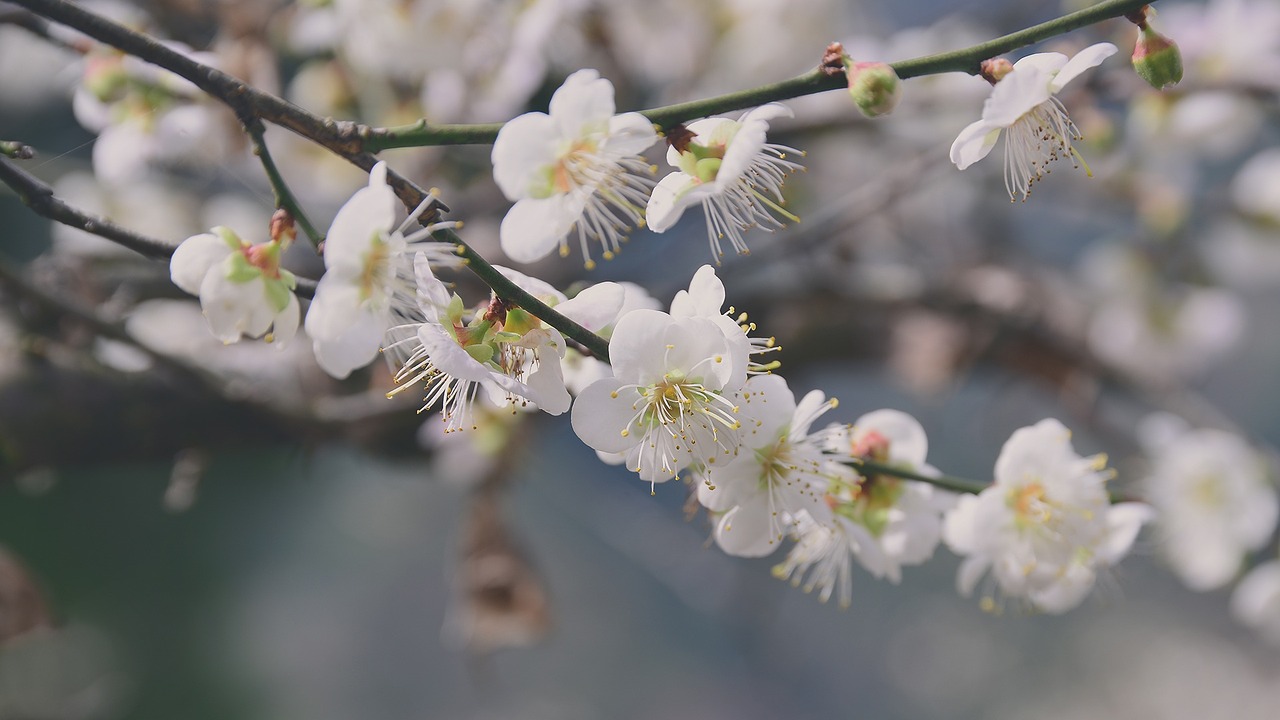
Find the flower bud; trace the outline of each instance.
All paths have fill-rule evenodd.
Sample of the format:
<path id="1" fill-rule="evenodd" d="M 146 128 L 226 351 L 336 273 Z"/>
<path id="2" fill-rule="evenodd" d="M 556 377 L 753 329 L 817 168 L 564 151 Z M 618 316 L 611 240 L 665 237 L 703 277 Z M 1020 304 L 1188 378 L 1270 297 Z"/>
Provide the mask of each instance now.
<path id="1" fill-rule="evenodd" d="M 1148 84 L 1157 89 L 1163 89 L 1179 82 L 1183 75 L 1182 58 L 1178 47 L 1174 41 L 1154 31 L 1148 26 L 1140 27 L 1140 33 L 1131 59 L 1135 70 Z"/>
<path id="2" fill-rule="evenodd" d="M 844 60 L 850 95 L 866 117 L 876 117 L 888 114 L 895 108 L 902 95 L 901 82 L 893 68 L 885 62 L 855 62 L 847 56 Z"/>

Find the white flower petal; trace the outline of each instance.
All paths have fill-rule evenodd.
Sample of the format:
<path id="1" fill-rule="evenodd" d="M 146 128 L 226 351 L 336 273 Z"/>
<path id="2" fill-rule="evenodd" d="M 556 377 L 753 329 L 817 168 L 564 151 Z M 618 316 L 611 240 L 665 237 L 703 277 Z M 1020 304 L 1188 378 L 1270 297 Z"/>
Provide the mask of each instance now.
<path id="1" fill-rule="evenodd" d="M 218 235 L 206 233 L 188 238 L 179 245 L 172 255 L 170 265 L 171 279 L 179 288 L 192 295 L 198 295 L 202 284 L 211 268 L 224 261 L 233 251 Z"/>
<path id="2" fill-rule="evenodd" d="M 621 390 L 623 383 L 614 378 L 608 378 L 597 382 L 586 388 L 572 405 L 571 423 L 575 432 L 584 443 L 599 452 L 612 453 L 625 452 L 636 444 L 640 437 L 634 432 L 623 435 L 636 411 L 641 396 L 633 389 Z"/>
<path id="3" fill-rule="evenodd" d="M 1079 52 L 1063 65 L 1051 82 L 1051 89 L 1055 94 L 1074 79 L 1087 70 L 1100 65 L 1104 60 L 1117 52 L 1117 47 L 1110 43 L 1104 42 L 1087 47 Z"/>
<path id="4" fill-rule="evenodd" d="M 562 138 L 579 138 L 589 134 L 605 131 L 615 111 L 614 90 L 611 82 L 600 77 L 598 71 L 591 69 L 583 69 L 571 74 L 554 93 L 549 106 L 550 116 L 557 126 Z"/>
<path id="5" fill-rule="evenodd" d="M 674 172 L 669 174 L 660 181 L 651 193 L 645 213 L 647 225 L 652 232 L 662 233 L 674 226 L 688 207 L 701 198 L 700 194 L 694 191 L 702 184 L 697 179 L 682 172 Z"/>
<path id="6" fill-rule="evenodd" d="M 722 516 L 716 526 L 714 535 L 717 545 L 728 554 L 740 557 L 762 557 L 773 553 L 780 545 L 779 538 L 775 536 L 771 528 L 771 519 L 773 515 L 766 504 L 757 503 L 751 505 L 734 507 Z"/>
<path id="7" fill-rule="evenodd" d="M 573 298 L 556 305 L 555 309 L 564 316 L 591 331 L 596 333 L 616 321 L 624 303 L 626 294 L 624 288 L 616 283 L 606 282 L 596 284 L 584 289 Z"/>
<path id="8" fill-rule="evenodd" d="M 1001 133 L 1001 128 L 992 126 L 983 120 L 979 120 L 966 127 L 954 141 L 950 151 L 950 158 L 960 171 L 987 156 L 994 147 Z"/>
<path id="9" fill-rule="evenodd" d="M 559 138 L 556 125 L 548 115 L 541 113 L 527 113 L 509 121 L 501 128 L 495 141 L 491 155 L 495 180 L 505 196 L 513 202 L 529 197 L 533 186 L 544 181 L 546 169 L 557 162 L 556 147 Z"/>
<path id="10" fill-rule="evenodd" d="M 580 217 L 584 206 L 583 197 L 578 193 L 554 195 L 540 199 L 528 198 L 520 200 L 511 208 L 503 219 L 500 229 L 500 239 L 503 252 L 514 261 L 522 263 L 532 263 L 545 257 L 558 247 L 573 225 Z"/>

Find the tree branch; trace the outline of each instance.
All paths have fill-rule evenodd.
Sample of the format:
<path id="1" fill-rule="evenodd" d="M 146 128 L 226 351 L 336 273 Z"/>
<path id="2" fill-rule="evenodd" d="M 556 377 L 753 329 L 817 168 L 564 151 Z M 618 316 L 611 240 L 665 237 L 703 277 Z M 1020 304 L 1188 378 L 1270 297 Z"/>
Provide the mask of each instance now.
<path id="1" fill-rule="evenodd" d="M 928 55 L 891 64 L 901 79 L 951 72 L 978 73 L 982 61 L 1019 48 L 1105 20 L 1124 16 L 1156 0 L 1107 0 L 1091 7 L 965 49 Z M 818 93 L 845 88 L 847 84 L 843 74 L 828 76 L 818 68 L 794 78 L 750 89 L 699 100 L 638 111 L 664 130 L 690 120 Z M 430 126 L 424 119 L 404 126 L 369 129 L 363 136 L 363 149 L 372 152 L 403 147 L 466 144 L 492 144 L 503 124 L 447 125 Z"/>
<path id="2" fill-rule="evenodd" d="M 376 164 L 377 158 L 362 147 L 371 130 L 366 126 L 320 118 L 276 96 L 257 90 L 238 78 L 198 62 L 142 34 L 87 11 L 65 0 L 14 0 L 14 4 L 24 7 L 41 16 L 69 26 L 93 38 L 181 76 L 230 108 L 241 118 L 253 117 L 272 122 L 323 146 L 367 172 Z M 470 269 L 500 297 L 530 312 L 565 335 L 581 343 L 600 359 L 608 361 L 608 344 L 600 337 L 556 312 L 500 274 L 454 232 L 444 229 L 434 235 L 458 246 Z M 390 169 L 387 175 L 388 182 L 407 208 L 415 208 L 429 197 L 425 190 Z M 425 225 L 438 220 L 438 210 L 448 211 L 447 206 L 437 203 L 437 207 L 423 213 L 419 221 Z"/>
<path id="3" fill-rule="evenodd" d="M 146 236 L 136 233 L 100 216 L 92 215 L 70 205 L 53 194 L 52 188 L 4 158 L 0 158 L 0 181 L 12 189 L 24 203 L 37 214 L 48 219 L 98 236 L 116 243 L 149 258 L 168 262 L 179 244 Z M 316 281 L 299 277 L 296 292 L 299 296 L 309 298 L 314 296 Z"/>

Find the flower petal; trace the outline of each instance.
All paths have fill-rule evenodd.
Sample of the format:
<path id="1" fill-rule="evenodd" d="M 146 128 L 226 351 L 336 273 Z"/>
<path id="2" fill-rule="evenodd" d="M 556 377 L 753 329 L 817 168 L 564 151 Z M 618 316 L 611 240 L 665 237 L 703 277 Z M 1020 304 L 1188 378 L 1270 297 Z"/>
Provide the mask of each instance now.
<path id="1" fill-rule="evenodd" d="M 192 295 L 198 295 L 202 284 L 210 269 L 225 260 L 232 250 L 223 239 L 213 234 L 207 233 L 186 238 L 176 249 L 172 255 L 170 265 L 171 279 L 179 288 Z"/>
<path id="2" fill-rule="evenodd" d="M 740 557 L 761 557 L 769 555 L 781 545 L 770 526 L 773 514 L 765 503 L 735 506 L 722 516 L 716 526 L 714 535 L 717 545 L 728 554 Z"/>
<path id="3" fill-rule="evenodd" d="M 550 117 L 556 124 L 563 139 L 579 139 L 589 134 L 607 131 L 609 123 L 615 112 L 614 89 L 610 81 L 601 77 L 595 69 L 582 69 L 571 74 L 553 94 L 549 107 Z"/>
<path id="4" fill-rule="evenodd" d="M 1117 52 L 1117 47 L 1111 43 L 1103 42 L 1091 46 L 1079 52 L 1063 65 L 1051 82 L 1051 89 L 1055 94 L 1070 82 L 1085 71 L 1101 64 L 1104 60 Z"/>
<path id="5" fill-rule="evenodd" d="M 531 189 L 544 181 L 545 170 L 556 163 L 559 137 L 555 123 L 548 115 L 541 113 L 527 113 L 511 120 L 504 124 L 495 140 L 491 156 L 494 178 L 504 195 L 511 201 L 517 201 L 531 196 Z"/>
<path id="6" fill-rule="evenodd" d="M 531 263 L 546 257 L 557 247 L 580 217 L 585 203 L 579 192 L 567 195 L 559 194 L 540 199 L 528 198 L 520 200 L 508 211 L 501 224 L 500 239 L 503 252 L 514 261 L 522 263 Z"/>
<path id="7" fill-rule="evenodd" d="M 645 213 L 647 226 L 652 232 L 662 233 L 671 228 L 679 220 L 686 208 L 702 197 L 693 191 L 702 184 L 697 178 L 678 171 L 669 174 L 660 181 L 652 191 Z"/>
<path id="8" fill-rule="evenodd" d="M 571 424 L 575 432 L 584 443 L 599 452 L 612 453 L 621 453 L 636 445 L 640 438 L 638 433 L 628 430 L 631 419 L 636 413 L 641 398 L 634 389 L 622 389 L 622 382 L 614 378 L 607 378 L 596 382 L 584 389 L 572 406 Z M 622 431 L 629 431 L 625 436 Z"/>
<path id="9" fill-rule="evenodd" d="M 1001 131 L 1001 127 L 993 127 L 983 120 L 979 120 L 966 127 L 954 141 L 950 151 L 950 158 L 959 170 L 963 170 L 987 156 L 994 147 Z"/>

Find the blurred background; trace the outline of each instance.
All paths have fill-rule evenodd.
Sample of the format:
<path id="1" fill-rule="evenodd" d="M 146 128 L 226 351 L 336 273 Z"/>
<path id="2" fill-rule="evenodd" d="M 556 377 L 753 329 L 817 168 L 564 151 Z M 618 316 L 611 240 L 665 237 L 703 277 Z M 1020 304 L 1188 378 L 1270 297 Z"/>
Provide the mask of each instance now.
<path id="1" fill-rule="evenodd" d="M 0 193 L 0 719 L 77 718 L 828 718 L 1275 718 L 1280 707 L 1280 651 L 1231 619 L 1229 589 L 1193 594 L 1166 570 L 1148 533 L 1084 606 L 1062 617 L 985 613 L 953 588 L 957 559 L 944 549 L 895 586 L 855 570 L 853 607 L 845 612 L 770 576 L 776 557 L 751 562 L 721 554 L 678 483 L 651 489 L 621 468 L 603 465 L 560 418 L 493 413 L 477 432 L 442 436 L 439 417 L 415 414 L 420 397 L 385 398 L 392 374 L 381 362 L 338 383 L 318 369 L 305 336 L 283 349 L 247 341 L 224 347 L 209 334 L 196 302 L 169 284 L 167 266 L 37 217 L 8 189 Z M 929 461 L 950 474 L 984 480 L 1011 431 L 1050 416 L 1065 421 L 1081 454 L 1109 453 L 1120 491 L 1138 493 L 1151 465 L 1151 414 L 1241 434 L 1267 459 L 1280 439 L 1280 7 L 1270 0 L 1157 3 L 1156 27 L 1182 45 L 1186 79 L 1164 94 L 1146 87 L 1126 62 L 1136 30 L 1117 19 L 1043 44 L 1068 53 L 1106 39 L 1122 51 L 1064 93 L 1093 177 L 1062 161 L 1025 203 L 1009 204 L 999 154 L 961 173 L 946 155 L 955 134 L 978 117 L 990 85 L 962 74 L 910 80 L 893 116 L 866 121 L 843 92 L 798 99 L 769 140 L 806 150 L 808 171 L 788 181 L 789 205 L 804 221 L 777 233 L 749 232 L 750 256 L 726 258 L 720 270 L 730 302 L 783 344 L 783 371 L 798 394 L 817 387 L 842 400 L 836 421 L 888 406 L 914 414 L 930 434 Z M 545 104 L 569 72 L 593 66 L 615 83 L 619 111 L 688 100 L 792 77 L 813 67 L 833 39 L 857 59 L 892 61 L 966 46 L 1079 8 L 1081 2 L 532 0 L 523 4 L 469 0 L 157 1 L 79 4 L 203 53 L 206 60 L 321 115 L 370 123 L 501 121 Z M 38 153 L 20 164 L 70 203 L 172 244 L 219 223 L 263 240 L 274 200 L 234 116 L 184 88 L 151 78 L 137 94 L 104 88 L 102 70 L 121 58 L 0 2 L 0 140 L 20 140 Z M 526 269 L 563 289 L 581 281 L 636 281 L 665 303 L 709 257 L 702 218 L 693 213 L 665 235 L 637 231 L 622 254 L 588 273 L 576 253 Z M 491 179 L 488 146 L 388 150 L 387 162 L 423 186 L 438 186 L 473 247 L 500 263 L 496 229 L 508 205 Z M 302 205 L 321 230 L 365 177 L 325 151 L 275 128 L 266 140 Z M 302 238 L 286 261 L 300 276 L 317 278 L 324 265 Z M 479 300 L 483 289 L 458 276 L 460 293 Z M 1274 538 L 1252 561 L 1275 558 Z"/>

